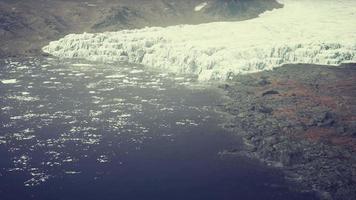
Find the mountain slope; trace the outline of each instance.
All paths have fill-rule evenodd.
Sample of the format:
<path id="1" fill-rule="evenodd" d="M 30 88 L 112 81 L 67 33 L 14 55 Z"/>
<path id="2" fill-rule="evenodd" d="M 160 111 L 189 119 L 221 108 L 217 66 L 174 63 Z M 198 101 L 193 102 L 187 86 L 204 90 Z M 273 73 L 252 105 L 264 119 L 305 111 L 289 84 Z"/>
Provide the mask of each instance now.
<path id="1" fill-rule="evenodd" d="M 0 0 L 0 56 L 30 55 L 39 53 L 41 47 L 48 43 L 48 41 L 53 40 L 70 33 L 95 32 L 111 31 L 124 29 L 141 28 L 147 26 L 165 26 L 181 24 L 195 24 L 214 21 L 225 20 L 242 20 L 257 17 L 261 12 L 282 6 L 274 0 L 184 0 L 179 1 L 169 0 L 122 0 L 118 1 L 112 0 L 79 0 L 75 1 L 67 0 L 33 0 L 29 1 L 13 0 Z M 204 2 L 204 7 L 197 11 L 195 8 Z"/>

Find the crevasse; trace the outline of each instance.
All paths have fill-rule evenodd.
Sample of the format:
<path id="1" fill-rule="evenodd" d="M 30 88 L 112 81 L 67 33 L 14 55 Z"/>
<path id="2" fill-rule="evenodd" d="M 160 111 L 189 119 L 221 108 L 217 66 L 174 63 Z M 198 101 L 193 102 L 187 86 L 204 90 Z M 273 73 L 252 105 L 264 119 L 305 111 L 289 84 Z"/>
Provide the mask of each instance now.
<path id="1" fill-rule="evenodd" d="M 356 62 L 356 1 L 352 0 L 280 0 L 284 4 L 284 8 L 264 13 L 260 17 L 250 20 L 238 22 L 219 22 L 196 25 L 182 25 L 163 28 L 155 27 L 114 32 L 71 34 L 44 47 L 43 51 L 59 57 L 68 58 L 83 58 L 88 60 L 105 62 L 118 61 L 125 61 L 142 64 L 146 66 L 178 73 L 198 74 L 200 80 L 223 80 L 237 74 L 254 72 L 271 69 L 289 63 L 302 63 L 336 65 L 346 62 Z"/>

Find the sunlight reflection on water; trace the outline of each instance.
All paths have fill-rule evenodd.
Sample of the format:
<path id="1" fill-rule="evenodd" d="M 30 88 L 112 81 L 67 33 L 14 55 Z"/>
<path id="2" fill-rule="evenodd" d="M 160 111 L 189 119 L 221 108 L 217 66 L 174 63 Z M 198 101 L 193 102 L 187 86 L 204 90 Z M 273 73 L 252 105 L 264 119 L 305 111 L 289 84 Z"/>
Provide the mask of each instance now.
<path id="1" fill-rule="evenodd" d="M 169 143 L 174 141 L 174 134 L 170 134 L 169 130 L 176 128 L 188 128 L 206 122 L 210 115 L 209 106 L 197 104 L 193 105 L 185 104 L 185 98 L 181 94 L 183 87 L 179 85 L 188 85 L 195 80 L 191 77 L 174 77 L 167 74 L 145 71 L 140 65 L 131 65 L 122 63 L 110 65 L 97 65 L 70 60 L 63 61 L 30 58 L 22 60 L 4 60 L 1 76 L 2 84 L 1 107 L 1 119 L 2 123 L 0 141 L 0 145 L 5 145 L 11 153 L 12 165 L 5 171 L 10 172 L 20 171 L 28 175 L 28 180 L 24 181 L 25 186 L 33 186 L 43 183 L 51 177 L 56 176 L 81 174 L 81 168 L 77 164 L 83 159 L 93 159 L 99 164 L 109 163 L 112 157 L 119 156 L 113 151 L 139 151 L 143 143 L 153 137 L 165 137 Z M 114 150 L 103 152 L 97 149 L 115 146 Z M 121 143 L 130 147 L 120 147 Z M 80 154 L 73 153 L 78 150 Z"/>

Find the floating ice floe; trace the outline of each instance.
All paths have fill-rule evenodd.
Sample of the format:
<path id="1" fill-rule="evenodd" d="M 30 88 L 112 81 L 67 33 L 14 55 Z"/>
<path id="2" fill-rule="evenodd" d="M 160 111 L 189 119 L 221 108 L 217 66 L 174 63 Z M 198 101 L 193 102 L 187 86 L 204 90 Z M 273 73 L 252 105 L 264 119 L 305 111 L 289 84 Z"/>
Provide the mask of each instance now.
<path id="1" fill-rule="evenodd" d="M 11 99 L 21 101 L 29 101 L 27 102 L 34 101 L 38 101 L 39 99 L 38 97 L 34 96 L 27 96 L 29 95 L 19 96 L 15 95 L 13 96 L 8 96 L 8 99 Z"/>
<path id="2" fill-rule="evenodd" d="M 27 187 L 31 187 L 39 185 L 42 183 L 47 181 L 50 177 L 51 176 L 44 174 L 46 173 L 37 173 L 39 174 L 35 174 L 34 173 L 33 178 L 32 178 L 24 182 L 24 185 Z"/>
<path id="3" fill-rule="evenodd" d="M 101 163 L 105 163 L 109 162 L 109 159 L 107 155 L 100 155 L 97 159 L 98 162 Z"/>
<path id="4" fill-rule="evenodd" d="M 2 144 L 6 144 L 8 142 L 4 139 L 6 138 L 1 138 L 0 136 L 0 146 Z"/>
<path id="5" fill-rule="evenodd" d="M 137 63 L 167 71 L 178 73 L 198 74 L 200 80 L 209 80 L 214 79 L 223 80 L 235 75 L 273 69 L 287 63 L 302 63 L 336 65 L 345 62 L 356 62 L 356 27 L 354 23 L 356 19 L 356 0 L 318 0 L 314 1 L 306 0 L 279 0 L 284 4 L 284 8 L 266 12 L 259 17 L 251 20 L 236 22 L 219 22 L 196 25 L 182 25 L 163 28 L 154 27 L 134 30 L 127 30 L 115 32 L 71 34 L 57 41 L 50 42 L 48 46 L 44 47 L 42 51 L 64 58 L 83 58 L 88 60 L 108 62 L 119 61 L 124 56 L 130 62 Z"/>
<path id="6" fill-rule="evenodd" d="M 0 80 L 3 84 L 13 84 L 17 83 L 17 79 L 2 79 L 4 80 Z"/>
<path id="7" fill-rule="evenodd" d="M 82 172 L 78 171 L 65 171 L 65 174 L 72 175 L 80 174 Z"/>

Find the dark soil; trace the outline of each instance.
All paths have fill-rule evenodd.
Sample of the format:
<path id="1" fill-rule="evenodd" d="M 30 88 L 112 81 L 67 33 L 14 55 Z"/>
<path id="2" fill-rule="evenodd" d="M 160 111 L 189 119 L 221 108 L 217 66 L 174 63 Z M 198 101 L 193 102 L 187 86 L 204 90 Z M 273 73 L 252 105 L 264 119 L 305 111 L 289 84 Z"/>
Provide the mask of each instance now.
<path id="1" fill-rule="evenodd" d="M 232 100 L 222 107 L 233 116 L 231 123 L 225 126 L 244 138 L 246 148 L 242 153 L 259 159 L 269 164 L 284 169 L 286 177 L 292 181 L 301 185 L 299 189 L 316 191 L 321 199 L 356 199 L 356 64 L 346 64 L 339 67 L 332 67 L 312 65 L 286 65 L 275 70 L 247 75 L 242 75 L 221 86 Z"/>

